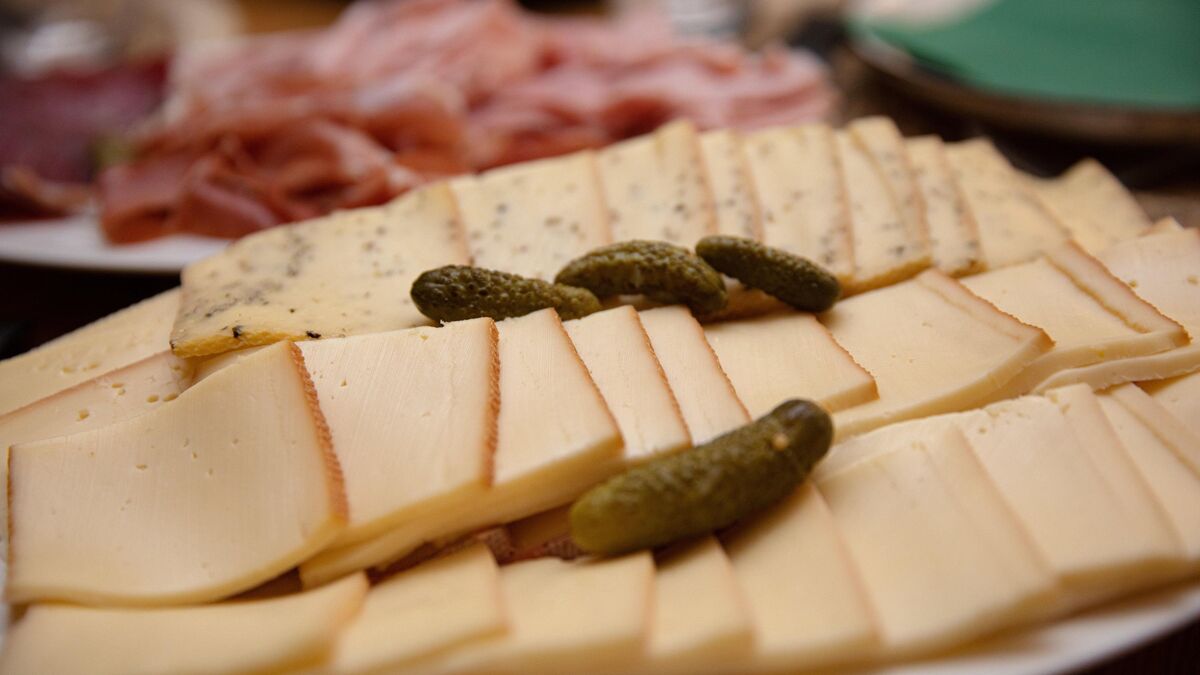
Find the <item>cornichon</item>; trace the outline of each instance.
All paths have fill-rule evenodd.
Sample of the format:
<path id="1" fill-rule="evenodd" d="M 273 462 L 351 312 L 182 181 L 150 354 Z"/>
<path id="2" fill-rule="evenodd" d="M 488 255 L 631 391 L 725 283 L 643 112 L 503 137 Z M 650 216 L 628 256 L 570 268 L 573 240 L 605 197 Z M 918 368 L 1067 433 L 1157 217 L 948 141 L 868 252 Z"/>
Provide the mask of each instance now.
<path id="1" fill-rule="evenodd" d="M 715 235 L 702 238 L 696 246 L 697 254 L 717 270 L 742 282 L 745 286 L 759 289 L 799 310 L 820 313 L 831 308 L 840 295 L 841 289 L 837 278 L 825 269 L 805 258 L 744 238 Z"/>
<path id="2" fill-rule="evenodd" d="M 631 240 L 598 248 L 568 263 L 557 275 L 556 283 L 586 288 L 600 298 L 626 294 L 642 294 L 665 302 L 682 302 L 701 315 L 719 311 L 727 301 L 724 281 L 720 274 L 700 258 L 684 248 L 663 242 Z"/>
<path id="3" fill-rule="evenodd" d="M 489 317 L 497 320 L 520 316 L 549 307 L 555 308 L 564 320 L 582 317 L 600 310 L 601 306 L 595 295 L 585 289 L 555 284 L 504 272 L 468 266 L 450 265 L 423 272 L 415 281 L 411 290 L 411 296 L 418 310 L 427 317 L 440 321 L 453 321 L 484 317 Z"/>
<path id="4" fill-rule="evenodd" d="M 616 554 L 660 546 L 720 529 L 783 498 L 798 486 L 829 449 L 834 429 L 829 415 L 816 404 L 804 400 L 789 400 L 759 419 L 696 448 L 650 461 L 616 476 L 588 491 L 572 505 L 569 515 L 571 535 L 577 545 L 589 553 Z"/>

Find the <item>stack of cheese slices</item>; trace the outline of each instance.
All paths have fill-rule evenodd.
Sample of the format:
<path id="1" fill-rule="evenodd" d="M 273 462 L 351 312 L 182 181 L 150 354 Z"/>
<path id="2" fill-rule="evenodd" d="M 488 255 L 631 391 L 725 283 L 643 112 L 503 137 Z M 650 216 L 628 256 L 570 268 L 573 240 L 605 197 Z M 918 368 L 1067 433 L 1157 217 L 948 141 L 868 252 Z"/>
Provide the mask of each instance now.
<path id="1" fill-rule="evenodd" d="M 1200 231 L 1149 221 L 1117 181 L 1091 161 L 1050 182 L 1023 177 L 984 141 L 945 145 L 935 138 L 902 139 L 887 119 L 868 117 L 837 131 L 821 125 L 700 135 L 683 122 L 603 151 L 520 165 L 421 189 L 382 207 L 347 212 L 251 236 L 185 271 L 182 286 L 0 365 L 0 446 L 8 453 L 7 601 L 25 608 L 0 652 L 0 673 L 276 672 L 786 672 L 923 657 L 1009 627 L 1045 620 L 1200 572 L 1200 275 Z M 414 276 L 434 266 L 469 263 L 549 279 L 568 260 L 610 240 L 661 239 L 687 246 L 715 232 L 748 236 L 813 259 L 834 270 L 851 296 L 820 316 L 784 311 L 701 326 L 684 307 L 618 307 L 565 323 L 550 309 L 499 322 L 484 318 L 428 327 L 407 296 Z M 839 441 L 808 483 L 781 503 L 728 531 L 666 550 L 605 559 L 518 559 L 549 547 L 564 531 L 562 506 L 615 471 L 710 440 L 792 397 L 813 399 L 833 413 Z"/>

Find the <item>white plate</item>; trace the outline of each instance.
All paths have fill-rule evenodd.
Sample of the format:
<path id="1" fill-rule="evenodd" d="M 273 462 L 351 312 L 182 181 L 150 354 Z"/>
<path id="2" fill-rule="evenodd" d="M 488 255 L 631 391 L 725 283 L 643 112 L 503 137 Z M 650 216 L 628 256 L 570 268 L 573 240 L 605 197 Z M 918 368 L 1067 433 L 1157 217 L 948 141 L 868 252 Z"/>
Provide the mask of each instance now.
<path id="1" fill-rule="evenodd" d="M 0 223 L 0 261 L 81 270 L 157 274 L 176 274 L 189 263 L 220 251 L 228 244 L 227 240 L 188 235 L 177 235 L 135 244 L 113 245 L 105 241 L 94 218 L 89 215 L 69 218 L 21 223 Z"/>

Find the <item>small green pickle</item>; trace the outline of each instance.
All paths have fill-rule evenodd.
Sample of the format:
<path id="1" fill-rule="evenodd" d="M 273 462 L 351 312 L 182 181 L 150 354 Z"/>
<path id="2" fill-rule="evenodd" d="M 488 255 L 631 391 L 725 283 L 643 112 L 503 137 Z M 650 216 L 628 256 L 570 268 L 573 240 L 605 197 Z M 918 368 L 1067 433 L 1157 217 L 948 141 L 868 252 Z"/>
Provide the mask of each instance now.
<path id="1" fill-rule="evenodd" d="M 546 308 L 555 308 L 563 320 L 579 318 L 600 310 L 601 306 L 595 295 L 585 289 L 561 285 L 504 272 L 460 265 L 449 265 L 424 272 L 415 281 L 411 290 L 411 296 L 418 310 L 431 319 L 445 322 L 487 317 L 497 320 L 521 316 Z"/>
<path id="2" fill-rule="evenodd" d="M 586 288 L 600 298 L 629 294 L 641 294 L 662 302 L 679 302 L 687 305 L 696 313 L 702 315 L 719 311 L 725 306 L 727 299 L 724 282 L 720 274 L 707 263 L 686 249 L 665 242 L 638 240 L 631 240 L 598 248 L 568 263 L 557 275 L 556 283 Z"/>
<path id="3" fill-rule="evenodd" d="M 696 247 L 697 254 L 717 270 L 742 282 L 745 286 L 758 289 L 801 311 L 822 312 L 831 308 L 840 296 L 841 288 L 837 278 L 825 269 L 805 258 L 744 238 L 716 235 L 702 238 Z"/>

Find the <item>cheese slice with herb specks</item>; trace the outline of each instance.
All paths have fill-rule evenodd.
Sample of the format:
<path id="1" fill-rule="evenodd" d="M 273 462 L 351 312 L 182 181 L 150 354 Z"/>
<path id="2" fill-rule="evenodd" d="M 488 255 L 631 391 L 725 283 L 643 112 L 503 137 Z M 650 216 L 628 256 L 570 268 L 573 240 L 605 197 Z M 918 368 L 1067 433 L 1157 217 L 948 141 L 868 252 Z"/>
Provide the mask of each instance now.
<path id="1" fill-rule="evenodd" d="M 444 183 L 412 191 L 386 205 L 334 213 L 328 216 L 261 232 L 241 239 L 221 253 L 188 266 L 183 273 L 183 298 L 171 338 L 172 349 L 182 357 L 200 356 L 279 341 L 339 337 L 392 330 L 430 323 L 414 307 L 410 297 L 411 284 L 421 272 L 444 265 L 469 263 L 453 198 Z"/>
<path id="2" fill-rule="evenodd" d="M 735 130 L 716 130 L 703 133 L 699 138 L 704 162 L 714 198 L 718 233 L 725 235 L 761 240 L 763 235 L 760 208 L 745 156 L 741 137 Z"/>
<path id="3" fill-rule="evenodd" d="M 976 220 L 962 196 L 959 186 L 952 177 L 945 158 L 942 140 L 936 136 L 924 136 L 908 139 L 905 144 L 913 168 L 916 184 L 922 195 L 925 217 L 929 232 L 930 248 L 934 266 L 952 276 L 961 276 L 983 271 L 984 265 Z"/>

